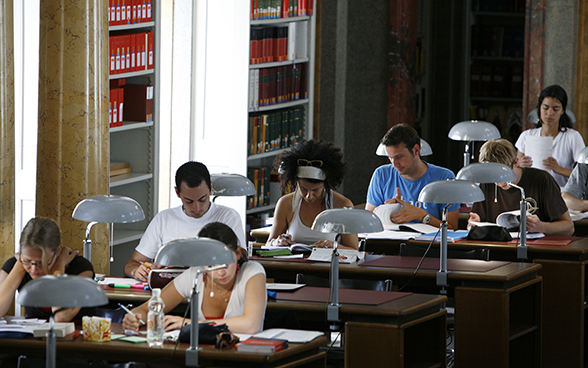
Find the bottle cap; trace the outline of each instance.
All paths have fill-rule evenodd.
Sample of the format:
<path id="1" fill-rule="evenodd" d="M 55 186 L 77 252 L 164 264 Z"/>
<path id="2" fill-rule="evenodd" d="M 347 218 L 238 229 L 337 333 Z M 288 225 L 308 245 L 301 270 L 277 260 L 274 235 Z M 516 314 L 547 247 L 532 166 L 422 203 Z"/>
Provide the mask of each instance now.
<path id="1" fill-rule="evenodd" d="M 155 297 L 160 297 L 161 293 L 161 289 L 160 288 L 156 288 L 152 290 L 152 296 Z"/>

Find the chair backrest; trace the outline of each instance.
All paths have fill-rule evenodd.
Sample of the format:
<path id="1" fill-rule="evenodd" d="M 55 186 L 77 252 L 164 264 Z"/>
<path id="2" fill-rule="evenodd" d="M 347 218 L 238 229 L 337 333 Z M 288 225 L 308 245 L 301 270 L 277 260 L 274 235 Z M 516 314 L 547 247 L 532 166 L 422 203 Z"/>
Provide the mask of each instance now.
<path id="1" fill-rule="evenodd" d="M 339 287 L 345 289 L 360 289 L 365 290 L 388 291 L 392 291 L 392 280 L 370 280 L 348 279 L 339 279 Z M 296 284 L 304 284 L 315 287 L 330 287 L 330 283 L 329 279 L 309 275 L 299 274 L 296 275 Z"/>
<path id="2" fill-rule="evenodd" d="M 448 258 L 465 259 L 470 259 L 483 260 L 487 261 L 490 259 L 489 254 L 490 250 L 485 248 L 484 249 L 464 250 L 448 250 L 447 254 Z M 399 256 L 411 256 L 422 257 L 426 250 L 426 248 L 415 245 L 402 243 L 400 246 Z M 436 258 L 440 258 L 440 252 L 438 248 L 431 248 L 427 254 L 427 257 Z"/>

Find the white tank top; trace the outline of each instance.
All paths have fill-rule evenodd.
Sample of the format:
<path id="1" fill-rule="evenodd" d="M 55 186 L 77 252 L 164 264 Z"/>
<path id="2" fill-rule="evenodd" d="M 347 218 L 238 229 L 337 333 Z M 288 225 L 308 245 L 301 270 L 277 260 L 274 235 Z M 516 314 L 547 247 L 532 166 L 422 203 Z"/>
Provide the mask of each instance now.
<path id="1" fill-rule="evenodd" d="M 299 214 L 302 200 L 303 200 L 301 196 L 296 194 L 294 197 L 294 202 L 296 202 L 294 206 L 294 211 L 292 220 L 288 228 L 287 233 L 291 235 L 294 242 L 310 245 L 322 240 L 330 240 L 334 242 L 337 235 L 336 233 L 323 233 L 312 229 L 302 223 Z M 326 209 L 332 209 L 332 192 L 330 192 L 325 197 Z"/>

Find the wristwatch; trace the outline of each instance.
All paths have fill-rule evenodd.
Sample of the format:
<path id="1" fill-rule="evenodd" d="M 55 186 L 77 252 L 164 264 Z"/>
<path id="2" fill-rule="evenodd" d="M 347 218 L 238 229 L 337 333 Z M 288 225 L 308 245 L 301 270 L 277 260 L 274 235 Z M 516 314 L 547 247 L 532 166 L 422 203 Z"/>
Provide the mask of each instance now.
<path id="1" fill-rule="evenodd" d="M 424 224 L 429 224 L 431 220 L 431 215 L 428 213 L 422 218 L 421 222 Z"/>

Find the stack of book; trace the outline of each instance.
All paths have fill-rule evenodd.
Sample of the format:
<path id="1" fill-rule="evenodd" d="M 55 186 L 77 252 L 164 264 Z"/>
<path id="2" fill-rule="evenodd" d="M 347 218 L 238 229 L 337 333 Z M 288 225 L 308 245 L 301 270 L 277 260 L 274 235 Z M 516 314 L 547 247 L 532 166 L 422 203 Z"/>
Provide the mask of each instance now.
<path id="1" fill-rule="evenodd" d="M 152 0 L 109 0 L 109 7 L 108 16 L 109 26 L 140 23 L 144 22 L 148 22 L 152 20 Z"/>
<path id="2" fill-rule="evenodd" d="M 110 75 L 134 72 L 142 70 L 154 69 L 154 32 L 126 33 L 121 33 L 109 37 L 109 48 L 110 62 L 109 60 Z"/>
<path id="3" fill-rule="evenodd" d="M 237 344 L 237 348 L 239 352 L 246 352 L 269 353 L 273 353 L 284 349 L 288 347 L 288 341 L 280 339 L 268 339 L 251 337 Z"/>
<path id="4" fill-rule="evenodd" d="M 128 162 L 110 162 L 110 177 L 111 177 L 133 172 Z"/>
<path id="5" fill-rule="evenodd" d="M 313 15 L 314 4 L 314 0 L 252 0 L 251 15 L 252 20 L 284 18 L 299 16 L 309 16 Z"/>

